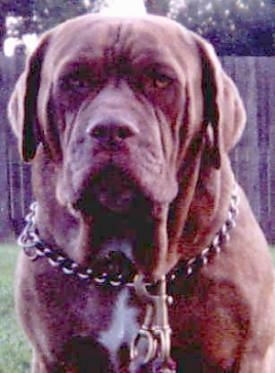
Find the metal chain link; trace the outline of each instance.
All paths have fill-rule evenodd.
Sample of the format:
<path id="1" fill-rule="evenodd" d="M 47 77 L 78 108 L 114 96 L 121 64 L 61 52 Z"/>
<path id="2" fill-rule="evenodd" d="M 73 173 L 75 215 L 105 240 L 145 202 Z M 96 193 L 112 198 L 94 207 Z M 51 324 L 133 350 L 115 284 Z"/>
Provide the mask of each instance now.
<path id="1" fill-rule="evenodd" d="M 239 197 L 236 191 L 234 191 L 231 196 L 230 206 L 229 206 L 227 219 L 226 220 L 219 231 L 215 235 L 211 243 L 207 247 L 203 249 L 199 255 L 188 260 L 183 262 L 179 262 L 177 266 L 169 273 L 168 277 L 168 281 L 173 282 L 179 277 L 183 277 L 187 278 L 192 275 L 195 271 L 208 264 L 209 260 L 214 256 L 220 253 L 224 244 L 230 240 L 229 232 L 236 226 L 236 218 L 238 214 Z"/>
<path id="2" fill-rule="evenodd" d="M 114 287 L 118 287 L 132 280 L 135 274 L 133 270 L 133 265 L 127 257 L 122 253 L 113 251 L 108 256 L 96 261 L 93 267 L 82 267 L 58 250 L 54 249 L 50 247 L 40 239 L 38 231 L 35 224 L 35 217 L 38 205 L 37 202 L 33 202 L 30 207 L 30 213 L 25 217 L 26 225 L 19 237 L 17 243 L 21 246 L 28 257 L 33 261 L 43 257 L 47 259 L 49 263 L 52 267 L 57 267 L 66 275 L 75 276 L 81 280 L 93 280 L 98 285 L 110 285 Z"/>
<path id="3" fill-rule="evenodd" d="M 137 273 L 133 263 L 122 253 L 114 251 L 109 254 L 109 256 L 95 262 L 92 267 L 82 267 L 72 260 L 59 250 L 50 247 L 40 239 L 38 231 L 35 224 L 35 218 L 38 205 L 37 202 L 33 202 L 30 207 L 30 211 L 26 218 L 26 224 L 18 239 L 18 243 L 23 249 L 27 256 L 33 261 L 45 257 L 51 266 L 58 268 L 66 275 L 75 276 L 81 280 L 92 280 L 95 284 L 104 286 L 109 285 L 113 287 L 118 287 L 125 284 L 129 286 L 133 286 L 133 280 L 136 273 Z M 211 257 L 220 253 L 222 245 L 230 239 L 229 233 L 231 229 L 235 227 L 239 200 L 237 193 L 233 192 L 231 198 L 227 219 L 221 228 L 215 235 L 210 245 L 203 249 L 201 253 L 198 255 L 178 264 L 167 276 L 167 280 L 172 283 L 178 278 L 187 278 L 199 269 L 207 264 Z"/>

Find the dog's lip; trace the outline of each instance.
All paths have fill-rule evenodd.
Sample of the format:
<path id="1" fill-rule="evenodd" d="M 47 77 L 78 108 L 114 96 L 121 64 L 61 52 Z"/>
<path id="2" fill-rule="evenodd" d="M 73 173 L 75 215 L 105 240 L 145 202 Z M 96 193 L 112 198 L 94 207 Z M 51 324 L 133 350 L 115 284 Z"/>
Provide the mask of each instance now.
<path id="1" fill-rule="evenodd" d="M 115 213 L 125 213 L 129 211 L 138 195 L 137 186 L 137 182 L 125 171 L 117 167 L 110 165 L 102 169 L 92 176 L 85 186 L 82 191 L 79 192 L 77 200 L 70 206 L 77 211 L 91 211 L 95 208 L 100 207 L 108 211 Z"/>
<path id="2" fill-rule="evenodd" d="M 129 210 L 130 206 L 131 205 L 134 198 L 134 194 L 133 190 L 124 190 L 123 192 L 117 193 L 116 191 L 114 194 L 112 190 L 111 195 L 108 190 L 104 190 L 106 191 L 100 191 L 96 193 L 98 201 L 104 207 L 112 211 L 113 212 L 121 213 L 125 211 Z"/>

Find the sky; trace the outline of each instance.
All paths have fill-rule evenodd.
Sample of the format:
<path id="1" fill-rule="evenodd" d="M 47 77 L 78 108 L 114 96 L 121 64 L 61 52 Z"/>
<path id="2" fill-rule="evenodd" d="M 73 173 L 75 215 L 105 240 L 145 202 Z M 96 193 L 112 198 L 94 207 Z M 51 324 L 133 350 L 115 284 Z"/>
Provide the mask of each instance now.
<path id="1" fill-rule="evenodd" d="M 140 15 L 146 13 L 146 9 L 143 0 L 108 0 L 107 3 L 107 7 L 103 8 L 101 12 L 101 13 L 111 15 L 119 15 L 123 16 Z"/>

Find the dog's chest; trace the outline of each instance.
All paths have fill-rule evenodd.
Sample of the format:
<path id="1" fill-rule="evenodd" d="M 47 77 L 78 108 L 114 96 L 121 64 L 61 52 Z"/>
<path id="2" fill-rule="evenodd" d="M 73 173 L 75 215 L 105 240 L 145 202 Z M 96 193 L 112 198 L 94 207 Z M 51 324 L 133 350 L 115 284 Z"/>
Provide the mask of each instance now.
<path id="1" fill-rule="evenodd" d="M 116 359 L 117 354 L 122 346 L 126 346 L 129 347 L 133 339 L 136 335 L 139 328 L 138 319 L 138 309 L 133 306 L 129 304 L 130 297 L 130 293 L 129 289 L 125 288 L 120 293 L 117 298 L 113 308 L 110 312 L 110 316 L 111 320 L 107 328 L 99 333 L 98 340 L 109 352 L 113 359 Z"/>

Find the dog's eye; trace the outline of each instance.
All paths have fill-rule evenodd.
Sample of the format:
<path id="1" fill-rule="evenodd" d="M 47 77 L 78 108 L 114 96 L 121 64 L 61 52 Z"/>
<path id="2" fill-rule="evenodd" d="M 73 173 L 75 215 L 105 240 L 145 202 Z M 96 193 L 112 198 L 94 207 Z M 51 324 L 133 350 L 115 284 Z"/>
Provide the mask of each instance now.
<path id="1" fill-rule="evenodd" d="M 155 71 L 151 71 L 145 74 L 145 81 L 144 81 L 147 87 L 147 88 L 162 89 L 169 87 L 173 80 L 168 76 L 164 74 Z"/>
<path id="2" fill-rule="evenodd" d="M 165 75 L 161 74 L 157 75 L 152 77 L 153 81 L 154 87 L 161 89 L 167 88 L 172 82 L 172 79 L 169 77 Z"/>
<path id="3" fill-rule="evenodd" d="M 98 88 L 101 82 L 100 78 L 97 76 L 92 76 L 89 71 L 83 69 L 82 71 L 81 69 L 74 72 L 67 74 L 60 79 L 60 86 L 63 91 L 68 92 L 74 92 L 85 93 L 91 90 Z"/>
<path id="4" fill-rule="evenodd" d="M 88 80 L 82 77 L 76 76 L 71 76 L 65 79 L 65 85 L 69 88 L 77 91 L 89 89 L 91 86 L 91 82 Z"/>

